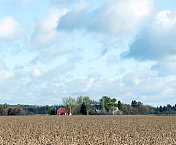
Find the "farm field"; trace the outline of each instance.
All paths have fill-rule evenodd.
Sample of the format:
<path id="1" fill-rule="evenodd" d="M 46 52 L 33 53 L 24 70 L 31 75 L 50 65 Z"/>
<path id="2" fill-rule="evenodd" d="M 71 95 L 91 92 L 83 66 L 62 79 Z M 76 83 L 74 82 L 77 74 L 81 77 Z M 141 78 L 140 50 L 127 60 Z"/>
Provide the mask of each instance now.
<path id="1" fill-rule="evenodd" d="M 5 117 L 0 117 L 0 144 L 32 144 L 30 145 L 39 144 L 101 144 L 176 144 L 176 116 L 7 116 Z"/>

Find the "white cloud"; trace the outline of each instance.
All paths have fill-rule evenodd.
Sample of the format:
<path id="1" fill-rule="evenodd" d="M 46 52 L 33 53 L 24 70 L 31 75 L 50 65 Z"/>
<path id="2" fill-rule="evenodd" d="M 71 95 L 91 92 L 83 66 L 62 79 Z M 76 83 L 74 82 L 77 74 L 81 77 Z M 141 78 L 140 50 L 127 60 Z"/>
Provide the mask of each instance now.
<path id="1" fill-rule="evenodd" d="M 37 101 L 40 104 L 51 104 L 56 103 L 60 104 L 62 100 L 62 97 L 66 97 L 71 96 L 75 98 L 80 95 L 87 95 L 96 100 L 100 99 L 102 96 L 106 95 L 116 98 L 124 103 L 129 103 L 133 98 L 144 103 L 144 104 L 157 105 L 165 105 L 166 102 L 171 104 L 176 101 L 175 99 L 176 87 L 176 77 L 159 77 L 152 71 L 148 69 L 144 69 L 142 70 L 138 69 L 129 73 L 121 78 L 113 77 L 108 78 L 103 75 L 89 75 L 91 76 L 84 79 L 78 78 L 80 79 L 74 78 L 65 80 L 66 74 L 57 75 L 58 70 L 54 69 L 50 72 L 43 74 L 40 69 L 34 69 L 32 72 L 33 76 L 29 78 L 28 72 L 16 72 L 15 76 L 12 72 L 6 71 L 0 71 L 0 78 L 6 78 L 5 81 L 0 81 L 0 95 L 8 96 L 8 103 L 25 103 L 36 104 Z M 53 102 L 53 98 L 58 98 L 58 102 Z M 34 100 L 29 99 L 33 96 L 35 96 Z M 40 77 L 40 79 L 34 79 L 33 77 Z M 15 100 L 11 99 L 15 96 Z"/>
<path id="2" fill-rule="evenodd" d="M 174 26 L 175 28 L 176 22 L 176 12 L 173 12 L 169 10 L 165 10 L 165 11 L 158 12 L 158 14 L 156 16 L 156 20 L 154 24 L 153 25 L 154 28 L 158 30 L 160 26 L 161 27 L 165 29 L 163 30 L 173 29 Z"/>
<path id="3" fill-rule="evenodd" d="M 89 89 L 90 87 L 91 89 L 93 82 L 94 84 L 94 78 L 90 78 L 88 81 L 87 86 L 82 90 L 84 91 L 88 91 Z"/>
<path id="4" fill-rule="evenodd" d="M 158 61 L 157 64 L 152 67 L 153 70 L 157 70 L 159 75 L 161 76 L 165 76 L 174 75 L 176 74 L 176 68 L 175 70 L 176 66 L 176 55 L 172 56 L 168 56 Z"/>
<path id="5" fill-rule="evenodd" d="M 146 104 L 155 105 L 166 105 L 165 102 L 172 104 L 176 101 L 175 96 L 176 91 L 175 86 L 176 88 L 176 82 L 175 84 L 176 78 L 174 77 L 166 77 L 164 78 L 160 77 L 159 78 L 155 72 L 147 69 L 142 69 L 144 70 L 137 70 L 129 73 L 120 79 L 113 79 L 113 81 L 109 81 L 108 79 L 104 79 L 96 80 L 92 83 L 90 89 L 84 94 L 88 93 L 86 94 L 93 96 L 106 95 L 110 96 L 115 97 L 123 102 L 127 102 L 132 100 L 133 99 L 144 102 Z"/>
<path id="6" fill-rule="evenodd" d="M 13 77 L 14 75 L 14 73 L 7 70 L 0 70 L 0 82 L 4 81 Z"/>
<path id="7" fill-rule="evenodd" d="M 22 28 L 19 24 L 14 18 L 10 16 L 5 16 L 7 17 L 0 18 L 0 40 L 9 40 L 14 39 L 19 36 L 22 32 Z"/>
<path id="8" fill-rule="evenodd" d="M 43 73 L 42 72 L 40 69 L 34 69 L 32 72 L 32 76 L 36 78 L 40 77 L 40 75 L 41 77 Z"/>
<path id="9" fill-rule="evenodd" d="M 36 24 L 36 27 L 32 37 L 32 42 L 37 45 L 43 45 L 47 44 L 48 41 L 51 40 L 56 33 L 57 32 L 56 29 L 57 25 L 59 21 L 59 18 L 66 13 L 66 10 L 63 10 L 51 9 L 48 16 L 43 20 Z"/>
<path id="10" fill-rule="evenodd" d="M 172 11 L 167 10 L 165 11 L 158 12 L 152 23 L 148 25 L 145 29 L 146 30 L 141 31 L 140 33 L 130 47 L 130 50 L 128 51 L 126 56 L 130 57 L 134 57 L 135 59 L 142 60 L 160 60 L 166 57 L 171 56 L 175 56 L 176 54 L 176 11 L 170 12 Z"/>
<path id="11" fill-rule="evenodd" d="M 112 0 L 108 0 L 99 8 L 91 11 L 89 6 L 82 2 L 78 3 L 80 4 L 75 5 L 75 8 L 74 8 L 64 16 L 62 17 L 58 26 L 58 30 L 68 30 L 81 29 L 85 29 L 89 31 L 105 33 L 107 34 L 114 35 L 120 38 L 125 35 L 130 34 L 136 31 L 140 25 L 150 14 L 152 7 L 153 0 L 118 0 L 119 1 Z"/>

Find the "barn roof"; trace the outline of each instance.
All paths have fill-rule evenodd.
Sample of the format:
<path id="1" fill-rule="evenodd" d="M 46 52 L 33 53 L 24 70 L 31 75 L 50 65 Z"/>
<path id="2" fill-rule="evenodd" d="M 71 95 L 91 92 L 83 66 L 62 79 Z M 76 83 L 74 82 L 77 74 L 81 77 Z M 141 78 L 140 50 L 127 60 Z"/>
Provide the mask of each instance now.
<path id="1" fill-rule="evenodd" d="M 54 111 L 59 109 L 64 106 L 54 106 L 51 111 Z"/>

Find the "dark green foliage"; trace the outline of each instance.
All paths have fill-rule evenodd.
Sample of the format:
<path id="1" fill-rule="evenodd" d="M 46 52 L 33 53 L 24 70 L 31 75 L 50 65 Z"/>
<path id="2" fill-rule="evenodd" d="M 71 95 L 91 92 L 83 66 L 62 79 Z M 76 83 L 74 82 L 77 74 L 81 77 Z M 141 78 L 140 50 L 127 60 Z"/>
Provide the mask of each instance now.
<path id="1" fill-rule="evenodd" d="M 11 115 L 24 115 L 24 113 L 22 109 L 20 108 L 10 108 L 8 109 L 8 113 L 9 117 Z"/>
<path id="2" fill-rule="evenodd" d="M 138 105 L 137 101 L 135 100 L 133 101 L 132 99 L 131 106 L 133 107 L 137 107 Z"/>
<path id="3" fill-rule="evenodd" d="M 8 114 L 7 113 L 6 109 L 2 108 L 0 108 L 0 115 L 4 116 Z"/>
<path id="4" fill-rule="evenodd" d="M 168 114 L 168 115 L 172 114 L 176 114 L 176 104 L 173 106 L 172 106 L 169 104 L 166 105 L 168 106 L 163 106 L 162 108 L 162 106 L 155 108 L 155 114 L 159 114 L 157 115 L 164 114 Z"/>
<path id="5" fill-rule="evenodd" d="M 4 109 L 7 109 L 8 108 L 8 104 L 6 102 L 3 106 Z"/>
<path id="6" fill-rule="evenodd" d="M 2 116 L 7 115 L 7 112 L 8 104 L 4 103 L 6 104 L 0 104 L 0 115 L 4 115 Z"/>
<path id="7" fill-rule="evenodd" d="M 83 103 L 84 102 L 87 109 L 88 110 L 92 112 L 93 110 L 94 112 L 94 108 L 95 109 L 93 105 L 93 101 L 91 100 L 89 96 L 83 96 L 85 97 L 81 96 L 78 96 L 76 100 L 76 107 L 74 109 L 74 114 L 81 114 L 80 109 L 81 111 L 81 107 Z"/>
<path id="8" fill-rule="evenodd" d="M 111 98 L 107 96 L 103 96 L 102 99 L 100 99 L 100 103 L 101 103 L 102 109 L 104 111 L 106 110 L 108 113 L 111 109 L 112 108 L 112 105 L 111 105 Z M 104 110 L 104 109 L 106 109 Z"/>
<path id="9" fill-rule="evenodd" d="M 112 108 L 117 106 L 116 101 L 116 99 L 115 98 L 111 99 L 111 98 L 107 96 L 104 96 L 100 99 L 100 103 L 102 112 L 109 112 L 113 110 L 114 109 Z"/>
<path id="10" fill-rule="evenodd" d="M 85 102 L 83 102 L 83 104 L 81 106 L 81 110 L 80 111 L 82 115 L 87 115 L 87 108 L 85 104 Z"/>
<path id="11" fill-rule="evenodd" d="M 63 107 L 67 110 L 66 111 L 72 114 L 74 114 L 74 111 L 77 106 L 76 100 L 70 96 L 68 97 L 63 98 L 63 105 L 62 103 Z"/>
<path id="12" fill-rule="evenodd" d="M 122 109 L 120 110 L 124 113 L 122 114 L 133 115 L 142 115 L 153 114 L 155 109 L 154 107 L 148 105 L 144 105 L 140 102 L 135 103 L 137 102 L 135 102 L 132 107 L 132 103 L 131 105 L 126 104 L 122 104 Z"/>
<path id="13" fill-rule="evenodd" d="M 118 102 L 117 106 L 119 110 L 122 110 L 122 105 L 121 101 L 118 101 Z"/>
<path id="14" fill-rule="evenodd" d="M 85 96 L 83 99 L 83 100 L 85 103 L 87 110 L 91 110 L 92 109 L 92 105 L 93 101 L 91 100 L 89 96 Z"/>

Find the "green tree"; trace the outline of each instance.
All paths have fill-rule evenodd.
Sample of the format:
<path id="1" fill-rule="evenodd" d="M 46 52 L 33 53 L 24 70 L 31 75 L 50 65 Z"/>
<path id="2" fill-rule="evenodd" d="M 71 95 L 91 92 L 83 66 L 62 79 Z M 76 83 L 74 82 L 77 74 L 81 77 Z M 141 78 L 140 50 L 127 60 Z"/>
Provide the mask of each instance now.
<path id="1" fill-rule="evenodd" d="M 6 103 L 4 103 L 3 108 L 6 109 L 8 108 L 8 104 Z"/>
<path id="2" fill-rule="evenodd" d="M 117 106 L 116 101 L 116 99 L 114 98 L 110 100 L 112 101 L 111 102 L 113 111 L 114 111 L 116 106 Z"/>
<path id="3" fill-rule="evenodd" d="M 85 102 L 83 102 L 83 104 L 81 106 L 81 110 L 80 111 L 82 115 L 87 115 L 87 108 L 85 104 Z"/>
<path id="4" fill-rule="evenodd" d="M 77 105 L 81 107 L 81 106 L 83 102 L 83 98 L 85 97 L 81 96 L 78 96 L 76 100 Z"/>
<path id="5" fill-rule="evenodd" d="M 24 110 L 21 109 L 23 108 L 9 108 L 8 111 L 8 115 L 24 115 Z"/>
<path id="6" fill-rule="evenodd" d="M 74 113 L 77 114 L 82 114 L 80 113 L 82 102 L 83 104 L 83 96 L 78 96 L 76 100 L 76 104 L 77 104 L 74 108 Z"/>
<path id="7" fill-rule="evenodd" d="M 171 114 L 172 110 L 172 106 L 169 104 L 167 104 L 167 113 L 170 114 Z"/>
<path id="8" fill-rule="evenodd" d="M 136 108 L 138 105 L 137 101 L 135 100 L 133 101 L 132 99 L 131 106 Z"/>
<path id="9" fill-rule="evenodd" d="M 116 99 L 115 98 L 111 99 L 111 98 L 107 96 L 103 96 L 100 100 L 101 108 L 104 112 L 106 110 L 108 112 L 113 110 L 113 106 L 116 106 Z M 105 110 L 104 111 L 104 109 L 105 109 Z"/>
<path id="10" fill-rule="evenodd" d="M 89 96 L 85 96 L 83 99 L 87 108 L 87 110 L 92 110 L 92 105 L 93 101 L 91 100 Z"/>
<path id="11" fill-rule="evenodd" d="M 111 100 L 112 105 L 116 105 L 116 101 L 118 101 L 114 98 L 112 99 Z"/>
<path id="12" fill-rule="evenodd" d="M 93 104 L 92 106 L 93 102 L 90 98 L 89 96 L 83 96 L 85 97 L 81 96 L 78 96 L 76 100 L 77 106 L 75 109 L 77 110 L 77 114 L 79 114 L 81 109 L 81 107 L 83 103 L 84 102 L 86 106 L 87 110 L 91 110 L 92 112 L 93 108 Z"/>
<path id="13" fill-rule="evenodd" d="M 77 104 L 74 98 L 70 97 L 66 98 L 63 98 L 63 105 L 66 109 L 66 110 L 72 114 L 73 113 L 75 108 L 77 105 Z"/>
<path id="14" fill-rule="evenodd" d="M 120 100 L 119 99 L 117 106 L 119 110 L 122 110 L 122 104 Z"/>
<path id="15" fill-rule="evenodd" d="M 52 115 L 51 114 L 51 110 L 55 107 L 53 106 L 51 106 L 48 110 L 48 114 Z"/>

